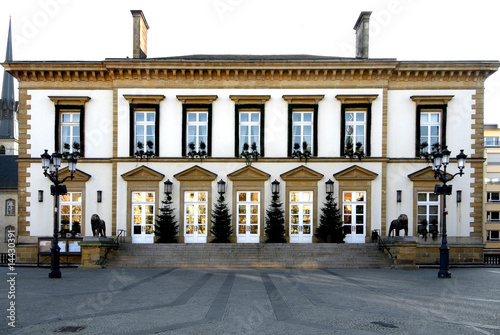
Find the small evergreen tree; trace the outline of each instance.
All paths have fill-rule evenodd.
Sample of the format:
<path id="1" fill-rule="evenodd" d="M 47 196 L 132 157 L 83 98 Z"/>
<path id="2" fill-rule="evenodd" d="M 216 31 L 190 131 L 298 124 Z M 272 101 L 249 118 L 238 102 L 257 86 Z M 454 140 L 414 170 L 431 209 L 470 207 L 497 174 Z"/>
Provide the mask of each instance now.
<path id="1" fill-rule="evenodd" d="M 167 196 L 162 202 L 163 206 L 159 210 L 160 212 L 157 218 L 155 226 L 155 234 L 157 237 L 157 243 L 177 243 L 176 237 L 178 232 L 178 227 L 176 219 L 175 221 L 175 216 L 173 212 L 171 197 Z"/>
<path id="2" fill-rule="evenodd" d="M 229 239 L 233 232 L 231 220 L 231 214 L 229 214 L 229 210 L 228 206 L 225 202 L 223 196 L 220 196 L 215 204 L 215 208 L 212 212 L 212 226 L 210 232 L 216 237 L 211 243 L 232 243 Z"/>
<path id="3" fill-rule="evenodd" d="M 322 242 L 333 243 L 344 243 L 344 239 L 346 235 L 344 230 L 342 218 L 338 207 L 332 196 L 327 196 L 326 201 L 321 209 L 320 222 L 319 226 L 317 227 L 315 236 Z"/>
<path id="4" fill-rule="evenodd" d="M 269 209 L 266 210 L 266 224 L 265 233 L 268 238 L 266 242 L 269 243 L 286 243 L 285 237 L 285 221 L 284 212 L 282 208 L 282 204 L 279 200 L 279 195 L 273 195 L 273 199 Z"/>

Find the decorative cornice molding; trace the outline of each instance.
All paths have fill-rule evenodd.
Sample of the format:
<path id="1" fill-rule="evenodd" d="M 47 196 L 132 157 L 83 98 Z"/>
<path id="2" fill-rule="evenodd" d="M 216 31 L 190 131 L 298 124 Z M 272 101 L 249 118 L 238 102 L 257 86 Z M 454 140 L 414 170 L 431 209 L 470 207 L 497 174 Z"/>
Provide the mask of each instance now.
<path id="1" fill-rule="evenodd" d="M 455 96 L 451 95 L 442 95 L 428 96 L 421 95 L 417 96 L 411 96 L 410 98 L 414 101 L 419 105 L 435 105 L 439 104 L 446 105 Z"/>
<path id="2" fill-rule="evenodd" d="M 341 101 L 342 104 L 346 104 L 365 103 L 370 103 L 374 101 L 378 96 L 378 94 L 373 94 L 375 95 L 336 95 L 336 99 L 340 101 Z"/>
<path id="3" fill-rule="evenodd" d="M 91 99 L 90 97 L 86 96 L 49 96 L 49 99 L 56 105 L 83 105 Z"/>
<path id="4" fill-rule="evenodd" d="M 324 95 L 283 95 L 283 99 L 285 100 L 290 104 L 316 104 L 324 98 Z"/>
<path id="5" fill-rule="evenodd" d="M 177 95 L 177 99 L 183 103 L 186 104 L 209 104 L 216 100 L 219 97 L 216 95 L 188 95 L 190 96 L 184 95 Z"/>
<path id="6" fill-rule="evenodd" d="M 123 95 L 123 96 L 129 103 L 134 104 L 142 103 L 153 104 L 158 104 L 165 99 L 165 95 Z"/>
<path id="7" fill-rule="evenodd" d="M 114 60 L 99 62 L 21 62 L 3 63 L 4 68 L 17 79 L 22 82 L 109 82 L 126 80 L 141 81 L 220 81 L 228 82 L 263 81 L 274 83 L 282 81 L 309 81 L 313 82 L 332 81 L 377 81 L 381 80 L 397 82 L 482 82 L 498 69 L 500 63 L 495 61 L 445 62 L 400 62 L 393 60 L 375 60 L 363 62 L 349 60 L 325 62 L 295 62 L 291 61 L 275 62 L 238 62 L 230 63 L 205 61 L 201 62 L 172 62 L 157 60 L 134 62 L 127 60 Z"/>
<path id="8" fill-rule="evenodd" d="M 263 104 L 269 100 L 270 100 L 270 95 L 254 95 L 256 96 L 250 95 L 230 95 L 230 99 L 234 101 L 235 101 L 236 104 Z"/>

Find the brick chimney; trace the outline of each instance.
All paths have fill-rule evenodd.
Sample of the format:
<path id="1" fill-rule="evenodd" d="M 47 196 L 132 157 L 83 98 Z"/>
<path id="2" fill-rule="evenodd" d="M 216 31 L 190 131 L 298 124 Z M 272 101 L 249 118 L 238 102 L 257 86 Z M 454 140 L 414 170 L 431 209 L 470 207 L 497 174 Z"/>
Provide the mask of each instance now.
<path id="1" fill-rule="evenodd" d="M 372 12 L 363 11 L 361 12 L 355 25 L 353 29 L 356 31 L 356 58 L 360 58 L 367 59 L 369 54 L 369 19 Z"/>
<path id="2" fill-rule="evenodd" d="M 131 10 L 133 18 L 133 58 L 140 58 L 142 59 L 147 58 L 147 31 L 149 27 L 142 10 Z"/>

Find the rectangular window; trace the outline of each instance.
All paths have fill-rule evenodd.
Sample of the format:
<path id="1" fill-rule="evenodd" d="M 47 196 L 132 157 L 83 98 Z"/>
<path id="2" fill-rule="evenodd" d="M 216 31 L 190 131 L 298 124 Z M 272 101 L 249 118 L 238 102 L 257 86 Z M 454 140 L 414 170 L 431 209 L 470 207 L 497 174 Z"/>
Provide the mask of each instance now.
<path id="1" fill-rule="evenodd" d="M 245 147 L 248 152 L 251 153 L 255 150 L 260 156 L 264 156 L 263 139 L 263 132 L 264 128 L 263 123 L 264 105 L 257 104 L 253 105 L 236 105 L 236 113 L 235 117 L 236 123 L 235 127 L 236 131 L 235 138 L 236 138 L 235 157 L 240 157 Z"/>
<path id="2" fill-rule="evenodd" d="M 147 103 L 136 104 L 130 103 L 130 156 L 149 156 L 147 157 L 155 156 L 159 156 L 159 115 L 159 104 L 145 104 Z"/>
<path id="3" fill-rule="evenodd" d="M 341 156 L 348 156 L 352 157 L 356 155 L 370 156 L 371 152 L 371 142 L 370 144 L 371 131 L 370 127 L 371 123 L 371 104 L 367 103 L 361 103 L 357 104 L 342 104 L 341 124 L 343 131 L 341 139 Z"/>
<path id="4" fill-rule="evenodd" d="M 211 119 L 212 105 L 204 104 L 183 104 L 183 142 L 182 155 L 187 156 L 191 154 L 211 156 Z"/>
<path id="5" fill-rule="evenodd" d="M 303 235 L 312 235 L 313 219 L 313 191 L 309 192 L 290 192 L 290 229 L 291 243 L 295 237 L 299 237 Z"/>
<path id="6" fill-rule="evenodd" d="M 430 234 L 439 232 L 440 228 L 440 208 L 439 195 L 432 193 L 418 193 L 417 197 L 417 232 L 420 233 L 426 229 Z"/>
<path id="7" fill-rule="evenodd" d="M 153 243 L 154 241 L 155 206 L 155 192 L 132 192 L 132 243 Z"/>
<path id="8" fill-rule="evenodd" d="M 438 146 L 442 150 L 446 145 L 446 125 L 447 105 L 419 105 L 417 108 L 417 125 L 416 132 L 417 136 L 416 143 L 416 156 L 420 157 L 423 155 L 432 153 Z"/>
<path id="9" fill-rule="evenodd" d="M 60 232 L 67 233 L 74 232 L 74 234 L 81 234 L 82 222 L 82 192 L 69 192 L 65 195 L 61 195 L 59 205 L 59 214 Z"/>
<path id="10" fill-rule="evenodd" d="M 500 222 L 500 212 L 496 211 L 488 211 L 487 214 L 487 221 L 490 222 Z"/>
<path id="11" fill-rule="evenodd" d="M 498 137 L 494 137 L 486 136 L 484 140 L 484 145 L 487 147 L 497 147 L 499 146 Z"/>
<path id="12" fill-rule="evenodd" d="M 60 121 L 61 129 L 61 145 L 60 152 L 66 152 L 73 153 L 74 148 L 80 148 L 80 113 L 62 111 L 60 115 L 61 119 Z"/>
<path id="13" fill-rule="evenodd" d="M 185 192 L 184 205 L 184 225 L 185 236 L 194 238 L 185 239 L 187 243 L 192 242 L 196 242 L 196 237 L 199 236 L 206 237 L 207 235 L 208 214 L 207 209 L 208 207 L 207 192 L 190 192 Z"/>
<path id="14" fill-rule="evenodd" d="M 8 199 L 6 200 L 5 215 L 8 216 L 15 216 L 15 200 L 13 199 Z"/>
<path id="15" fill-rule="evenodd" d="M 495 242 L 496 241 L 500 241 L 500 231 L 487 231 L 487 241 Z"/>
<path id="16" fill-rule="evenodd" d="M 317 121 L 318 105 L 303 104 L 289 104 L 289 120 L 288 155 L 291 156 L 293 152 L 300 152 L 305 155 L 306 151 L 312 156 L 317 156 L 318 149 L 317 130 Z"/>
<path id="17" fill-rule="evenodd" d="M 487 202 L 489 203 L 493 203 L 500 202 L 500 193 L 498 192 L 487 192 Z"/>
<path id="18" fill-rule="evenodd" d="M 238 215 L 237 219 L 238 229 L 238 235 L 250 235 L 259 236 L 260 218 L 260 192 L 255 191 L 253 192 L 237 192 L 237 201 Z M 258 243 L 258 239 L 254 242 Z"/>
<path id="19" fill-rule="evenodd" d="M 82 158 L 84 155 L 84 110 L 83 106 L 60 105 L 56 105 L 56 130 L 55 134 L 56 148 L 57 151 L 63 153 L 71 153 L 78 152 Z"/>
<path id="20" fill-rule="evenodd" d="M 346 237 L 345 241 L 351 243 L 364 243 L 366 234 L 366 192 L 350 191 L 345 191 L 343 194 L 343 208 L 344 232 L 346 233 Z"/>
<path id="21" fill-rule="evenodd" d="M 197 153 L 201 149 L 207 151 L 208 125 L 208 113 L 204 111 L 187 111 L 187 137 L 188 149 L 193 148 Z"/>
<path id="22" fill-rule="evenodd" d="M 136 152 L 139 153 L 141 150 L 146 153 L 151 153 L 148 155 L 154 155 L 155 151 L 155 141 L 156 115 L 155 111 L 135 111 L 134 115 L 135 123 L 135 130 L 134 135 Z"/>

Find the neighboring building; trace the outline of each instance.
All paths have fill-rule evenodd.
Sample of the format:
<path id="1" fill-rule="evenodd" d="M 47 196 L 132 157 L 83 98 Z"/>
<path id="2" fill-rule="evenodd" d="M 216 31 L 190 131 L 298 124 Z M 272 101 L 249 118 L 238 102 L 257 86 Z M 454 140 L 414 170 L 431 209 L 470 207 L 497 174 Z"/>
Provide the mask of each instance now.
<path id="1" fill-rule="evenodd" d="M 486 164 L 485 189 L 485 210 L 484 217 L 485 226 L 484 237 L 486 245 L 485 255 L 500 255 L 500 146 L 499 142 L 500 134 L 500 130 L 497 124 L 486 124 L 484 128 L 484 140 Z"/>
<path id="2" fill-rule="evenodd" d="M 17 202 L 18 197 L 17 194 L 18 189 L 17 166 L 17 156 L 7 155 L 0 155 L 0 215 L 2 218 L 0 228 L 0 253 L 6 253 L 8 249 L 6 241 L 7 231 L 17 231 L 17 221 L 18 217 L 17 208 L 18 203 Z"/>
<path id="3" fill-rule="evenodd" d="M 11 74 L 4 72 L 3 80 L 2 93 L 0 101 L 0 215 L 2 218 L 0 225 L 0 236 L 1 240 L 0 247 L 0 253 L 7 253 L 6 231 L 17 231 L 17 204 L 18 172 L 17 168 L 18 138 L 18 115 L 17 111 L 18 103 L 14 97 L 14 79 Z M 12 61 L 12 50 L 11 27 L 9 22 L 9 28 L 6 52 L 6 62 Z"/>
<path id="4" fill-rule="evenodd" d="M 14 79 L 11 74 L 4 72 L 2 89 L 2 93 L 0 101 L 0 155 L 18 155 L 18 103 L 15 99 L 14 94 Z M 9 28 L 5 62 L 7 63 L 12 61 L 12 48 L 11 25 L 9 21 Z"/>
<path id="5" fill-rule="evenodd" d="M 369 12 L 362 12 L 355 26 L 357 45 L 356 58 L 301 55 L 201 55 L 148 59 L 146 46 L 147 24 L 142 11 L 132 11 L 134 22 L 134 58 L 81 62 L 13 61 L 3 65 L 19 82 L 19 120 L 22 131 L 19 142 L 19 261 L 33 261 L 39 236 L 51 236 L 53 220 L 52 200 L 37 201 L 38 190 L 48 193 L 50 182 L 42 174 L 40 156 L 46 148 L 51 152 L 63 149 L 63 144 L 79 143 L 81 154 L 74 179 L 66 182 L 69 194 L 61 199 L 60 218 L 79 226 L 83 235 L 91 235 L 90 217 L 96 212 L 105 222 L 108 236 L 116 236 L 119 230 L 126 230 L 127 239 L 134 243 L 154 243 L 153 224 L 163 197 L 163 183 L 168 179 L 174 182 L 172 198 L 179 223 L 179 243 L 204 243 L 210 241 L 210 216 L 217 194 L 217 180 L 227 181 L 226 199 L 231 209 L 234 229 L 233 242 L 265 242 L 265 215 L 271 201 L 271 181 L 280 181 L 280 195 L 286 215 L 286 238 L 291 243 L 315 243 L 314 234 L 325 197 L 325 182 L 331 178 L 335 183 L 335 196 L 344 217 L 348 243 L 369 243 L 374 230 L 386 237 L 391 222 L 401 214 L 409 215 L 409 236 L 414 236 L 421 249 L 417 253 L 418 262 L 437 262 L 439 242 L 425 241 L 416 234 L 422 220 L 442 222 L 442 202 L 433 193 L 436 181 L 429 161 L 420 157 L 436 143 L 451 150 L 453 158 L 462 148 L 469 158 L 463 176 L 453 179 L 453 196 L 457 189 L 462 193 L 461 203 L 454 196 L 448 197 L 448 238 L 453 262 L 476 262 L 483 259 L 483 135 L 484 81 L 500 67 L 497 61 L 399 61 L 395 59 L 373 59 L 368 57 Z M 240 157 L 245 143 L 255 143 L 258 161 Z M 364 155 L 360 160 L 355 153 L 357 144 Z M 454 246 L 460 246 L 460 256 L 454 258 Z M 139 142 L 145 144 L 141 158 Z M 450 173 L 457 167 L 452 159 Z M 421 150 L 423 141 L 430 145 Z"/>

